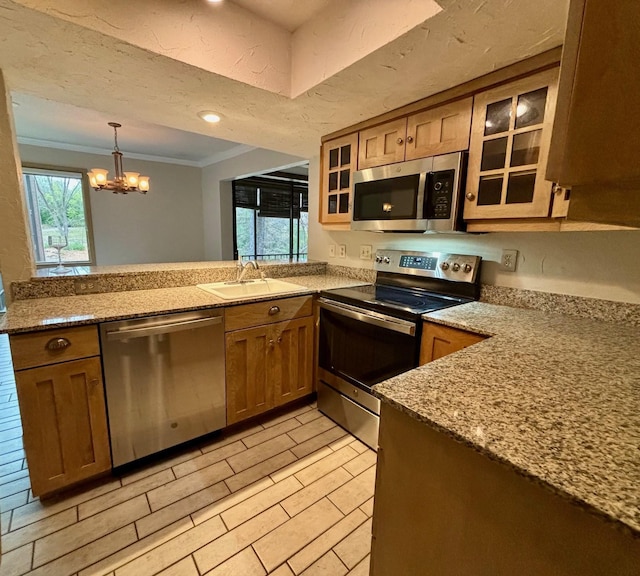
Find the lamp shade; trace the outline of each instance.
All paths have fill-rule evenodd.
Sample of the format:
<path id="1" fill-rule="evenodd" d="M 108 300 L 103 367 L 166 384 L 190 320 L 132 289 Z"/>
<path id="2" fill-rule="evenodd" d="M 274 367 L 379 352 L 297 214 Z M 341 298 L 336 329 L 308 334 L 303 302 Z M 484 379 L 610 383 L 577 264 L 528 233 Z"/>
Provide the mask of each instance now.
<path id="1" fill-rule="evenodd" d="M 98 186 L 105 185 L 108 180 L 108 170 L 98 168 L 94 168 L 91 170 L 90 179 L 92 174 Z"/>
<path id="2" fill-rule="evenodd" d="M 127 186 L 131 187 L 132 188 L 137 188 L 138 186 L 139 177 L 139 173 L 135 172 L 124 172 L 125 179 Z"/>
<path id="3" fill-rule="evenodd" d="M 149 177 L 147 176 L 140 176 L 138 179 L 138 187 L 141 192 L 147 192 L 149 189 Z"/>

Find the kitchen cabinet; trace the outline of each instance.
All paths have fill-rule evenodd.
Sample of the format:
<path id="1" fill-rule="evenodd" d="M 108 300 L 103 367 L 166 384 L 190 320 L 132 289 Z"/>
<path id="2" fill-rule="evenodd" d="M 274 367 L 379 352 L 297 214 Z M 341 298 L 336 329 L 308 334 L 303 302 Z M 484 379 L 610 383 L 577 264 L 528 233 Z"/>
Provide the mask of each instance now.
<path id="1" fill-rule="evenodd" d="M 424 322 L 421 341 L 420 356 L 419 363 L 422 365 L 482 341 L 487 337 L 478 334 L 429 322 Z"/>
<path id="2" fill-rule="evenodd" d="M 356 169 L 358 138 L 357 132 L 338 138 L 324 142 L 322 146 L 321 157 L 322 163 L 321 168 L 322 178 L 319 216 L 321 224 L 349 224 L 351 220 L 352 188 L 352 175 Z"/>
<path id="3" fill-rule="evenodd" d="M 410 160 L 467 149 L 469 145 L 469 135 L 471 122 L 472 98 L 465 99 L 414 114 L 360 131 L 358 139 L 358 170 L 406 160 Z"/>
<path id="4" fill-rule="evenodd" d="M 556 576 L 637 575 L 640 543 L 629 531 L 617 529 L 612 523 L 537 482 L 531 481 L 515 468 L 492 459 L 471 447 L 383 402 L 381 408 L 380 432 L 372 530 L 371 576 L 386 576 L 390 574 L 454 576 L 465 574 L 500 576 L 534 576 L 551 573 Z"/>
<path id="5" fill-rule="evenodd" d="M 227 403 L 227 425 L 232 424 L 257 415 L 311 393 L 313 388 L 314 318 L 312 314 L 312 297 L 297 297 L 282 300 L 262 302 L 232 307 L 227 310 L 226 359 Z"/>
<path id="6" fill-rule="evenodd" d="M 640 27 L 640 3 L 626 0 L 571 0 L 560 74 L 557 107 L 546 177 L 572 188 L 572 197 L 568 215 L 572 219 L 640 227 L 640 115 L 636 112 L 640 95 L 640 43 L 637 38 Z"/>
<path id="7" fill-rule="evenodd" d="M 501 219 L 547 218 L 551 215 L 553 195 L 553 183 L 546 180 L 545 176 L 556 101 L 558 68 L 556 67 L 477 94 L 474 100 L 464 214 L 465 221 Z M 474 232 L 482 229 L 472 228 Z"/>
<path id="8" fill-rule="evenodd" d="M 28 464 L 32 490 L 35 496 L 44 496 L 82 481 L 105 473 L 111 469 L 111 461 L 97 327 L 89 326 L 16 335 L 11 335 L 10 339 L 23 431 L 24 448 Z"/>

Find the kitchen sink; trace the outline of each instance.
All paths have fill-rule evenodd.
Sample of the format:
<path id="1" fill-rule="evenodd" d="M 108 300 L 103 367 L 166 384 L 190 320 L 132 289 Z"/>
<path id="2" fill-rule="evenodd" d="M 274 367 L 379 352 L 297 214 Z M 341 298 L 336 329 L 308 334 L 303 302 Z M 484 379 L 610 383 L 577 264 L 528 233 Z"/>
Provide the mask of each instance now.
<path id="1" fill-rule="evenodd" d="M 198 284 L 197 287 L 223 299 L 235 299 L 266 295 L 274 295 L 291 292 L 302 291 L 307 290 L 302 286 L 275 279 L 268 278 L 263 280 L 250 280 L 239 283 L 235 282 L 224 282 L 205 284 Z"/>

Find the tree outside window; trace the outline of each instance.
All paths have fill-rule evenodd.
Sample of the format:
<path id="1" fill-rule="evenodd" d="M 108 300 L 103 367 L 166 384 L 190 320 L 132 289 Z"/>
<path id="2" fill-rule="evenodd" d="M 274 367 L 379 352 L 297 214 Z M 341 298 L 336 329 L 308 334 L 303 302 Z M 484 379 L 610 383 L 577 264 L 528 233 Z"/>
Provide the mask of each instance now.
<path id="1" fill-rule="evenodd" d="M 49 266 L 58 262 L 58 251 L 63 262 L 81 264 L 93 264 L 95 260 L 93 252 L 90 224 L 88 195 L 85 174 L 80 171 L 47 168 L 23 167 L 23 180 L 29 214 L 31 237 L 37 266 Z"/>

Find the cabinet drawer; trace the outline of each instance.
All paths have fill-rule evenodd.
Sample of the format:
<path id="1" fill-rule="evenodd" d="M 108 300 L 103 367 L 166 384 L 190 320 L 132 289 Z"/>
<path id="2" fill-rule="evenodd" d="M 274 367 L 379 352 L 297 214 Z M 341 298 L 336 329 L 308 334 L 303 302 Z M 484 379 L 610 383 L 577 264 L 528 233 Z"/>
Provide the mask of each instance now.
<path id="1" fill-rule="evenodd" d="M 100 351 L 97 326 L 93 325 L 74 328 L 69 328 L 14 335 L 10 335 L 10 341 L 14 370 L 18 370 L 99 355 Z"/>
<path id="2" fill-rule="evenodd" d="M 225 310 L 225 331 L 227 332 L 250 327 L 273 323 L 300 317 L 312 315 L 312 295 L 278 300 L 272 300 L 230 307 Z"/>

